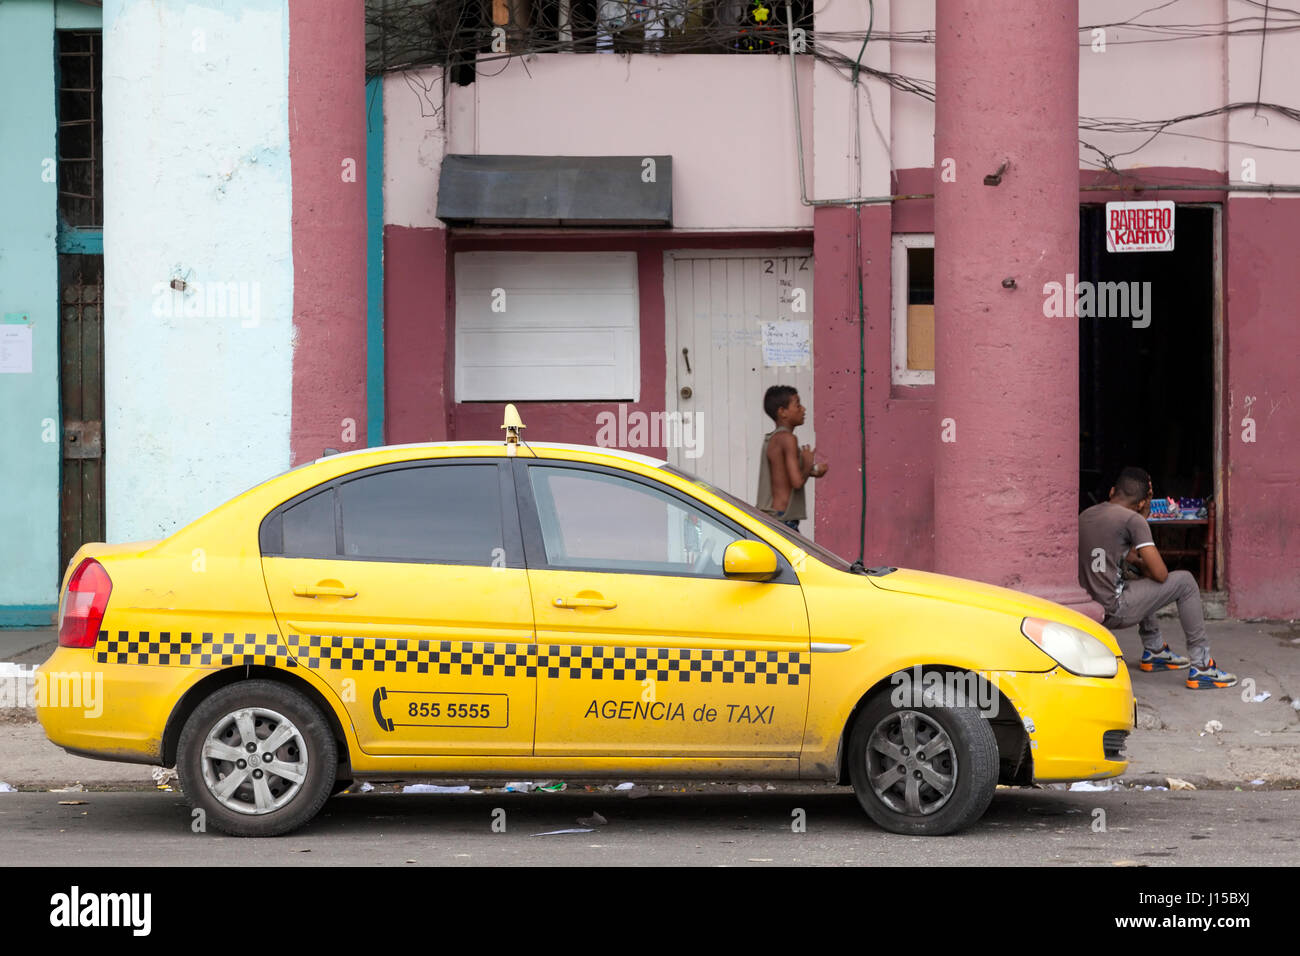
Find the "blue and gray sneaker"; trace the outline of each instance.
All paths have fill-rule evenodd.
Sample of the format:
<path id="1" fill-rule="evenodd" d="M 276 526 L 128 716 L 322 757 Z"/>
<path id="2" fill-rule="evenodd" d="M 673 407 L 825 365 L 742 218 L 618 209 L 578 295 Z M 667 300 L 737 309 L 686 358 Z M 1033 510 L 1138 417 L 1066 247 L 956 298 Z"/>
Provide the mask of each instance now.
<path id="1" fill-rule="evenodd" d="M 1191 689 L 1205 689 L 1233 687 L 1237 683 L 1237 675 L 1219 669 L 1212 658 L 1202 667 L 1191 666 L 1186 680 L 1186 686 Z"/>
<path id="2" fill-rule="evenodd" d="M 1148 672 L 1186 668 L 1190 665 L 1190 659 L 1174 654 L 1170 649 L 1166 643 L 1161 651 L 1154 653 L 1144 648 L 1138 667 L 1144 672 Z"/>

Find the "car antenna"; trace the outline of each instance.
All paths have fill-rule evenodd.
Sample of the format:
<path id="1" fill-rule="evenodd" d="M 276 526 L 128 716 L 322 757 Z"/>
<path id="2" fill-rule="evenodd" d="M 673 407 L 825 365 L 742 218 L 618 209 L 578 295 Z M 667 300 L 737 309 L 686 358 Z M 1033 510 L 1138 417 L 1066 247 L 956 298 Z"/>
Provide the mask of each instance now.
<path id="1" fill-rule="evenodd" d="M 505 440 L 507 455 L 513 458 L 517 453 L 517 449 L 521 439 L 521 430 L 526 427 L 523 423 L 516 407 L 513 403 L 507 403 L 504 413 L 504 420 L 501 428 L 507 432 Z"/>

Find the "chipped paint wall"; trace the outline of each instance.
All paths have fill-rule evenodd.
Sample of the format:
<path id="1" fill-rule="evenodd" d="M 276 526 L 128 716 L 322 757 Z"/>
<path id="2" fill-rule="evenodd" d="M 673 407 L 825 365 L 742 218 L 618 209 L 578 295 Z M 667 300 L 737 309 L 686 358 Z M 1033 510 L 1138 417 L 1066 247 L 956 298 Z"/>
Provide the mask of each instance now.
<path id="1" fill-rule="evenodd" d="M 288 14 L 285 0 L 213 0 L 202 6 L 150 0 L 107 0 L 104 6 L 105 212 L 106 377 L 105 414 L 107 538 L 113 542 L 164 536 L 234 495 L 289 467 L 293 332 L 293 277 L 288 112 Z"/>
<path id="2" fill-rule="evenodd" d="M 54 7 L 42 0 L 0 3 L 0 142 L 0 270 L 0 333 L 32 338 L 31 371 L 0 372 L 0 626 L 47 623 L 52 613 L 58 581 L 60 440 L 58 374 L 58 285 L 55 241 L 57 196 L 53 173 L 55 146 Z"/>

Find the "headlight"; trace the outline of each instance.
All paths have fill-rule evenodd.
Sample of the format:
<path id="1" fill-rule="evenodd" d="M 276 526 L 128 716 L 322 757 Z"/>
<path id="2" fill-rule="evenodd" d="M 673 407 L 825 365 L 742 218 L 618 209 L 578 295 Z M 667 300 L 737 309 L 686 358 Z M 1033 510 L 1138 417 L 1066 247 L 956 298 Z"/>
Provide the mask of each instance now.
<path id="1" fill-rule="evenodd" d="M 1118 659 L 1104 643 L 1086 632 L 1055 621 L 1029 617 L 1022 621 L 1021 631 L 1024 635 L 1067 670 L 1076 675 L 1094 677 L 1114 677 L 1118 671 Z"/>

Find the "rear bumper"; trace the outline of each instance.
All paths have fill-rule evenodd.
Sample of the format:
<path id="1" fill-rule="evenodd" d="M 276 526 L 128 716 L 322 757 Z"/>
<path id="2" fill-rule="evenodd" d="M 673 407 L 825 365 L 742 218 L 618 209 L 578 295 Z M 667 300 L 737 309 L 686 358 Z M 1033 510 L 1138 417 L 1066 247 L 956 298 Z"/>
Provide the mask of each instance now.
<path id="1" fill-rule="evenodd" d="M 1107 732 L 1131 733 L 1134 727 L 1135 702 L 1128 672 L 1122 661 L 1118 674 L 1110 679 L 1079 677 L 1059 667 L 1049 672 L 1004 674 L 998 683 L 1015 707 L 1024 724 L 1029 739 L 1034 781 L 1041 783 L 1104 778 L 1118 775 L 1128 767 L 1128 759 L 1107 757 Z"/>
<path id="2" fill-rule="evenodd" d="M 50 741 L 76 755 L 116 761 L 153 764 L 162 762 L 164 732 L 173 706 L 202 674 L 189 668 L 98 663 L 92 649 L 59 647 L 36 671 L 38 685 L 46 688 L 43 699 L 37 699 L 36 715 Z"/>

